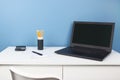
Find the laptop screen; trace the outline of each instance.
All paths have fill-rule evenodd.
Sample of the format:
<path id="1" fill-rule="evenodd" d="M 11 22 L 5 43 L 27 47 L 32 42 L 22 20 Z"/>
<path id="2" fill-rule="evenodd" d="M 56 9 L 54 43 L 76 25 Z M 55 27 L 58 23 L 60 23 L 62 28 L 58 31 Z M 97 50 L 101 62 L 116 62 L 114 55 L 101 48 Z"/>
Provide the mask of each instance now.
<path id="1" fill-rule="evenodd" d="M 73 46 L 81 46 L 95 48 L 110 49 L 112 45 L 113 31 L 114 27 L 114 23 L 98 22 L 74 22 L 73 31 L 72 39 L 71 44 Z"/>

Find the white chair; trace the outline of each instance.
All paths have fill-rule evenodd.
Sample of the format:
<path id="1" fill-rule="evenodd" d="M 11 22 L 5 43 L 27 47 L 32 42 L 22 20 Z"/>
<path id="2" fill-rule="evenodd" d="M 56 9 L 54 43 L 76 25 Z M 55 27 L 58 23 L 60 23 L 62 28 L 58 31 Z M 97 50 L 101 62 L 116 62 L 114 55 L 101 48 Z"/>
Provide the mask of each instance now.
<path id="1" fill-rule="evenodd" d="M 32 77 L 32 76 L 27 74 L 26 76 L 26 73 L 21 72 L 13 67 L 12 67 L 9 69 L 11 73 L 12 80 L 60 80 L 58 78 L 52 77 L 41 77 L 43 78 L 36 77 Z"/>

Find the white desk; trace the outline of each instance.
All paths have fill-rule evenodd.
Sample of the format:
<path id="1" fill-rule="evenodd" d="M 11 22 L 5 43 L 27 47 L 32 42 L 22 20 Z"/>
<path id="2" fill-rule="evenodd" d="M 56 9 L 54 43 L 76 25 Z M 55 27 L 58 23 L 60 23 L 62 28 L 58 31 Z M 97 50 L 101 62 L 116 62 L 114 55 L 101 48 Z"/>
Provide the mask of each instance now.
<path id="1" fill-rule="evenodd" d="M 60 49 L 64 47 L 45 47 L 44 50 L 40 51 L 38 51 L 36 47 L 27 47 L 26 51 L 14 51 L 15 47 L 8 47 L 8 48 L 1 52 L 0 55 L 0 80 L 11 80 L 10 78 L 10 74 L 8 70 L 9 66 L 13 66 L 22 70 L 27 73 L 34 74 L 33 76 L 37 76 L 40 75 L 56 77 L 60 78 L 62 80 L 120 80 L 120 75 L 119 77 L 120 71 L 120 55 L 118 52 L 114 51 L 103 61 L 102 62 L 98 61 L 91 60 L 80 58 L 73 57 L 61 55 L 59 55 L 53 52 Z M 32 51 L 37 51 L 43 54 L 43 56 L 40 56 L 36 54 L 32 53 Z M 3 72 L 5 73 L 2 73 Z"/>

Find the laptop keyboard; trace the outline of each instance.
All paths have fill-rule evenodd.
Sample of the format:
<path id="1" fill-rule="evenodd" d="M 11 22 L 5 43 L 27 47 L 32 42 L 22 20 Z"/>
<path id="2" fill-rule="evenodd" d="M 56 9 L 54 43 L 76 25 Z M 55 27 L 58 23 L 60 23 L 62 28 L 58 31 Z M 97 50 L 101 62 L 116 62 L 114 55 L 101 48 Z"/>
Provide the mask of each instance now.
<path id="1" fill-rule="evenodd" d="M 102 53 L 107 53 L 107 51 L 101 49 L 97 49 L 89 48 L 78 47 L 72 48 L 71 46 L 71 50 L 74 52 L 81 53 L 92 54 L 90 53 L 97 55 L 102 55 Z"/>

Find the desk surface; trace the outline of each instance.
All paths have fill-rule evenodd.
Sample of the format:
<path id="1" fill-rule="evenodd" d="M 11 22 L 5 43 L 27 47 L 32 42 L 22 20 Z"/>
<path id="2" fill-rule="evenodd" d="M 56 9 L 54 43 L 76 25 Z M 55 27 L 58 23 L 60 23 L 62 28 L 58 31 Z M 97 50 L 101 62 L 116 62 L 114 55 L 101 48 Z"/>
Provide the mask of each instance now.
<path id="1" fill-rule="evenodd" d="M 105 61 L 97 61 L 81 58 L 73 57 L 62 55 L 60 55 L 53 52 L 57 50 L 58 50 L 64 47 L 45 47 L 44 50 L 40 50 L 38 51 L 36 47 L 27 47 L 26 51 L 15 51 L 15 47 L 9 47 L 7 48 L 0 53 L 0 65 L 71 65 L 75 66 L 80 65 L 120 65 L 120 54 L 117 52 L 113 50 L 112 50 L 111 54 L 107 56 L 104 60 Z M 32 51 L 36 51 L 42 53 L 43 55 L 44 56 L 40 56 L 36 54 L 32 53 Z"/>

